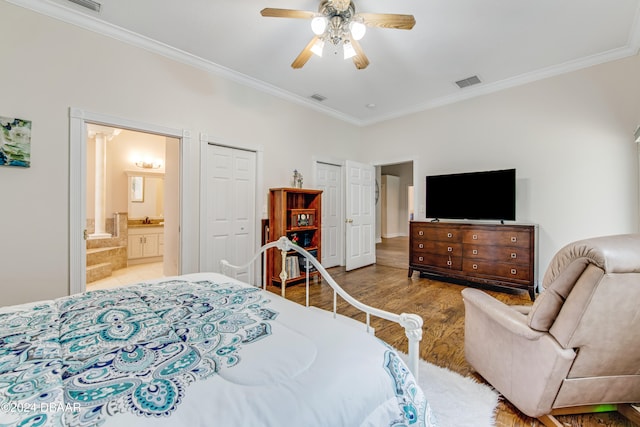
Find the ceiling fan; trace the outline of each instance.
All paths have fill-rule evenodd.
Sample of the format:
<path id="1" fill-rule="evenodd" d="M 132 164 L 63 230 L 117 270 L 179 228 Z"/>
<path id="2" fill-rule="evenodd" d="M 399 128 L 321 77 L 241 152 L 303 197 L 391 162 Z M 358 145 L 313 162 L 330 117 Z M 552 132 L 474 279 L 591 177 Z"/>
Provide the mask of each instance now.
<path id="1" fill-rule="evenodd" d="M 322 0 L 319 7 L 318 12 L 288 9 L 266 8 L 261 11 L 261 15 L 265 17 L 271 17 L 311 19 L 311 27 L 315 35 L 290 66 L 295 69 L 302 68 L 314 53 L 321 57 L 325 43 L 330 43 L 336 47 L 342 46 L 345 60 L 351 57 L 357 69 L 364 69 L 369 65 L 369 61 L 362 49 L 359 41 L 364 35 L 367 27 L 375 27 L 411 30 L 415 24 L 415 19 L 412 15 L 369 13 L 356 13 L 353 1 L 349 0 Z"/>

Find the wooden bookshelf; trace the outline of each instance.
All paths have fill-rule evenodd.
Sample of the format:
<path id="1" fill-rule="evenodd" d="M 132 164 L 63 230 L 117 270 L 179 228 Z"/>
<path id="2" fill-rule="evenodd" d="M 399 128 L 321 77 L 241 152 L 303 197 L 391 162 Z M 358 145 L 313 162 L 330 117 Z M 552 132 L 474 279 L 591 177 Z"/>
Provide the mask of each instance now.
<path id="1" fill-rule="evenodd" d="M 291 240 L 310 252 L 315 253 L 317 260 L 321 261 L 321 200 L 322 190 L 318 190 L 294 188 L 274 188 L 269 190 L 269 233 L 268 238 L 269 242 L 275 241 L 285 235 Z M 272 284 L 281 285 L 280 275 L 282 262 L 281 253 L 274 249 L 269 251 L 267 258 L 267 275 L 271 280 Z M 306 273 L 303 265 L 299 265 L 299 276 L 287 278 L 287 284 L 299 282 L 306 279 Z M 318 272 L 310 270 L 310 276 L 317 276 Z M 291 256 L 297 256 L 294 251 Z"/>

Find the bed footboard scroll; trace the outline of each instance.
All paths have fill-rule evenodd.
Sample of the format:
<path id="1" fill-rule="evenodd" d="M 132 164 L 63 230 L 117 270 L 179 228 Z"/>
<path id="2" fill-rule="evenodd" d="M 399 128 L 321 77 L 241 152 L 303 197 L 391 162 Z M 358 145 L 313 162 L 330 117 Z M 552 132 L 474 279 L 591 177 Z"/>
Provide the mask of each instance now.
<path id="1" fill-rule="evenodd" d="M 276 241 L 268 243 L 262 247 L 247 263 L 236 267 L 225 260 L 221 261 L 221 272 L 228 275 L 229 272 L 247 269 L 262 255 L 265 266 L 267 249 L 276 248 L 282 252 L 282 269 L 281 276 L 282 296 L 285 297 L 285 289 L 287 276 L 285 270 L 285 258 L 289 252 L 294 251 L 304 257 L 307 271 L 306 284 L 306 306 L 309 306 L 309 269 L 312 265 L 319 272 L 321 276 L 332 288 L 334 293 L 333 312 L 335 318 L 337 314 L 337 294 L 351 305 L 366 313 L 366 321 L 367 331 L 370 331 L 370 319 L 371 315 L 400 324 L 405 330 L 405 334 L 408 339 L 408 353 L 409 367 L 414 377 L 418 380 L 419 343 L 422 338 L 423 319 L 419 315 L 406 313 L 396 314 L 369 306 L 355 299 L 342 288 L 330 275 L 322 265 L 318 262 L 316 258 L 303 248 L 292 243 L 288 238 L 283 236 Z M 266 288 L 267 279 L 266 274 L 266 268 L 263 268 L 262 281 L 262 288 Z"/>

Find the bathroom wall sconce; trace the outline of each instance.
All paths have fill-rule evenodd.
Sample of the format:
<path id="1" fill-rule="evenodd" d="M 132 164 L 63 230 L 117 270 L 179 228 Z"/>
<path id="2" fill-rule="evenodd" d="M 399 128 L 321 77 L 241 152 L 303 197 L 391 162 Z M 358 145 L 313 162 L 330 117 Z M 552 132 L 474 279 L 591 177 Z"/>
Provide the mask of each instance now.
<path id="1" fill-rule="evenodd" d="M 159 159 L 152 160 L 150 159 L 143 159 L 145 160 L 140 159 L 135 161 L 135 165 L 138 167 L 146 169 L 157 169 L 161 167 L 163 162 Z"/>

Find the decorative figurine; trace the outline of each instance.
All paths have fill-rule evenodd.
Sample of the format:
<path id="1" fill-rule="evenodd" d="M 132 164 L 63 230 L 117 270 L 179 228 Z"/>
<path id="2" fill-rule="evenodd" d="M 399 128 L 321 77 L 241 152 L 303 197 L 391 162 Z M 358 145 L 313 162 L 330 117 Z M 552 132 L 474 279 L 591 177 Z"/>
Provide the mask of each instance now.
<path id="1" fill-rule="evenodd" d="M 303 178 L 302 174 L 297 171 L 297 168 L 294 172 L 292 182 L 292 187 L 298 188 L 302 188 Z"/>

